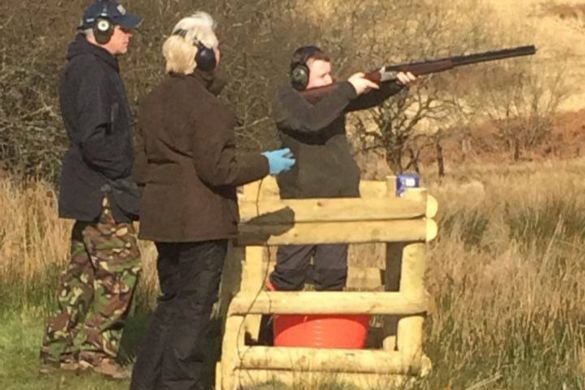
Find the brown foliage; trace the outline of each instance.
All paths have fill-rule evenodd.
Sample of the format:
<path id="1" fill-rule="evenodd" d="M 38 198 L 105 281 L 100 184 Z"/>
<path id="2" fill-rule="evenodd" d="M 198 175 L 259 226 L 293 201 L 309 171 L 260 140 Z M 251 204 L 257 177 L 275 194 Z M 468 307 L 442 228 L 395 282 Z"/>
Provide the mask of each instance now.
<path id="1" fill-rule="evenodd" d="M 143 97 L 164 76 L 161 45 L 178 19 L 199 9 L 208 11 L 217 18 L 222 52 L 222 69 L 229 82 L 223 96 L 233 107 L 239 119 L 238 138 L 241 147 L 249 151 L 278 146 L 274 125 L 270 117 L 272 99 L 278 87 L 286 82 L 289 58 L 295 47 L 311 43 L 324 47 L 334 58 L 334 70 L 340 78 L 359 70 L 368 70 L 381 65 L 498 48 L 509 41 L 494 34 L 491 11 L 483 0 L 457 0 L 447 3 L 433 3 L 425 0 L 403 1 L 368 0 L 337 2 L 333 8 L 330 1 L 261 0 L 253 2 L 241 0 L 202 0 L 196 4 L 183 0 L 126 0 L 125 4 L 132 11 L 144 17 L 144 23 L 134 38 L 130 52 L 121 59 L 122 73 L 134 111 Z M 43 2 L 25 0 L 18 2 L 4 2 L 0 4 L 0 102 L 0 162 L 6 170 L 27 175 L 41 175 L 55 180 L 60 160 L 66 142 L 57 99 L 57 84 L 59 71 L 63 64 L 67 45 L 74 36 L 78 20 L 89 0 L 48 0 Z M 372 111 L 376 132 L 382 135 L 383 143 L 371 139 L 371 121 L 356 129 L 363 142 L 356 142 L 356 149 L 380 148 L 395 171 L 415 167 L 425 145 L 437 146 L 436 139 L 420 141 L 430 127 L 456 128 L 444 123 L 447 118 L 462 117 L 463 100 L 477 82 L 465 72 L 454 72 L 424 78 L 410 93 L 388 101 L 384 106 Z"/>

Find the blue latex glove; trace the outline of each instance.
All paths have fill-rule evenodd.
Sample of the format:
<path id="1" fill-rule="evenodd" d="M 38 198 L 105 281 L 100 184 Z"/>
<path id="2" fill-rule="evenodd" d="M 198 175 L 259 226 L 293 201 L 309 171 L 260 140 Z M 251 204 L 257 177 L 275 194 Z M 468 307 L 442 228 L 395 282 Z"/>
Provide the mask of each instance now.
<path id="1" fill-rule="evenodd" d="M 289 148 L 284 148 L 271 151 L 266 151 L 261 154 L 268 159 L 269 167 L 269 171 L 271 175 L 277 175 L 283 172 L 289 171 L 296 162 L 292 153 Z"/>

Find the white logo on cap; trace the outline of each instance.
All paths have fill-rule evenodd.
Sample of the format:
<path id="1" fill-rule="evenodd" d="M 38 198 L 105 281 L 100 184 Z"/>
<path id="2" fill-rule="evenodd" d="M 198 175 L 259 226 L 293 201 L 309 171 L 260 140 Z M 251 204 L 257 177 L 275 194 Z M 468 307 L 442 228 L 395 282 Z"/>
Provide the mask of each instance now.
<path id="1" fill-rule="evenodd" d="M 118 12 L 122 15 L 125 15 L 127 11 L 126 10 L 123 6 L 124 5 L 119 4 L 117 7 Z"/>

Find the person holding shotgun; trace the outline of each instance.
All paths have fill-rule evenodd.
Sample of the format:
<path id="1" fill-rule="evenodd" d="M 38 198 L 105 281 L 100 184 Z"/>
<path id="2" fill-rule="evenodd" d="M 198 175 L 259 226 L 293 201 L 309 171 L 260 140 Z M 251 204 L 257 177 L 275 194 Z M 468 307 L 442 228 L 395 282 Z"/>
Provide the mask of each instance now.
<path id="1" fill-rule="evenodd" d="M 290 83 L 279 91 L 274 105 L 273 114 L 283 147 L 289 148 L 295 156 L 297 163 L 291 170 L 280 175 L 277 179 L 282 199 L 316 198 L 359 197 L 360 169 L 352 157 L 346 134 L 346 113 L 375 107 L 413 82 L 417 78 L 410 72 L 392 72 L 392 80 L 378 84 L 368 79 L 364 73 L 356 73 L 346 81 L 334 83 L 330 56 L 316 46 L 303 46 L 294 52 L 290 65 Z M 325 245 L 291 245 L 278 247 L 276 266 L 270 277 L 270 289 L 289 291 L 301 290 L 307 280 L 313 282 L 317 291 L 338 291 L 344 288 L 347 276 L 348 244 L 329 244 Z M 321 89 L 328 90 L 318 101 L 303 96 L 309 92 L 316 92 Z M 313 266 L 309 264 L 313 256 Z"/>
<path id="2" fill-rule="evenodd" d="M 281 198 L 316 198 L 359 197 L 360 171 L 351 154 L 346 135 L 345 113 L 374 107 L 411 84 L 418 76 L 445 71 L 457 67 L 535 54 L 536 46 L 530 45 L 521 47 L 386 66 L 369 73 L 356 73 L 346 81 L 334 82 L 330 57 L 317 46 L 303 46 L 294 52 L 290 65 L 290 84 L 279 91 L 274 105 L 273 114 L 283 147 L 290 148 L 296 159 L 296 164 L 291 170 L 277 177 Z M 322 245 L 296 245 L 280 246 L 277 251 L 276 267 L 270 275 L 268 289 L 272 290 L 291 291 L 301 290 L 307 280 L 313 282 L 317 291 L 338 291 L 344 288 L 347 277 L 347 243 Z M 271 316 L 263 316 L 259 342 L 266 344 L 271 343 L 272 335 L 269 325 Z"/>

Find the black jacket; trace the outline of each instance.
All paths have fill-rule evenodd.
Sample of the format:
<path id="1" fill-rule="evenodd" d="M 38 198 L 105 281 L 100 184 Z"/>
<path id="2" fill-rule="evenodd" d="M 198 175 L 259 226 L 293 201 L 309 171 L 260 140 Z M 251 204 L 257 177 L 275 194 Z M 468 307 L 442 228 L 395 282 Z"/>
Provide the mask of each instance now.
<path id="1" fill-rule="evenodd" d="M 120 77 L 117 59 L 104 49 L 91 44 L 80 33 L 69 46 L 67 56 L 68 62 L 62 72 L 59 87 L 59 92 L 61 111 L 70 144 L 63 159 L 60 183 L 59 208 L 60 217 L 93 222 L 99 215 L 103 197 L 106 192 L 114 196 L 109 196 L 115 221 L 126 222 L 132 218 L 120 207 L 124 203 L 126 209 L 137 201 L 118 191 L 108 192 L 110 185 L 118 183 L 131 182 L 131 176 L 133 161 L 132 135 L 130 127 L 131 116 L 123 83 Z"/>
<path id="2" fill-rule="evenodd" d="M 282 198 L 349 197 L 359 197 L 360 170 L 353 158 L 347 141 L 345 113 L 373 107 L 381 103 L 390 96 L 401 90 L 402 86 L 394 82 L 384 83 L 379 90 L 373 90 L 358 97 L 352 85 L 348 82 L 343 82 L 328 95 L 314 105 L 310 104 L 299 92 L 288 85 L 280 90 L 275 103 L 273 113 L 283 147 L 289 147 L 296 158 L 296 164 L 290 171 L 280 174 L 277 178 Z"/>

